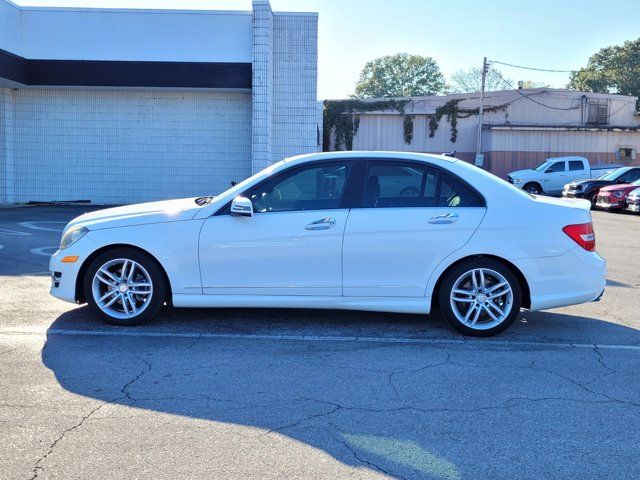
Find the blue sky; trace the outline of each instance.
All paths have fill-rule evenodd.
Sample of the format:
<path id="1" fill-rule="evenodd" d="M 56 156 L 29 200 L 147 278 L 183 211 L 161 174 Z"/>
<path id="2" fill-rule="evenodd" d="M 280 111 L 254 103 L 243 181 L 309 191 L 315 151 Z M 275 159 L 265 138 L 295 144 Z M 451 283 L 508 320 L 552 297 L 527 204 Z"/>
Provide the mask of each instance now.
<path id="1" fill-rule="evenodd" d="M 523 2 L 498 0 L 271 0 L 273 9 L 284 11 L 316 11 L 320 13 L 319 36 L 319 98 L 341 98 L 350 95 L 364 62 L 379 56 L 400 52 L 406 52 L 434 57 L 447 77 L 457 70 L 481 65 L 483 56 L 509 63 L 553 69 L 572 70 L 585 65 L 589 56 L 601 47 L 617 44 L 640 37 L 640 11 L 637 0 L 612 0 L 608 2 L 589 0 L 542 0 Z M 77 6 L 91 7 L 231 9 L 246 10 L 251 8 L 251 0 L 17 0 L 22 5 Z M 500 67 L 506 77 L 515 80 L 530 80 L 541 81 L 556 87 L 564 87 L 569 75 L 524 71 Z"/>

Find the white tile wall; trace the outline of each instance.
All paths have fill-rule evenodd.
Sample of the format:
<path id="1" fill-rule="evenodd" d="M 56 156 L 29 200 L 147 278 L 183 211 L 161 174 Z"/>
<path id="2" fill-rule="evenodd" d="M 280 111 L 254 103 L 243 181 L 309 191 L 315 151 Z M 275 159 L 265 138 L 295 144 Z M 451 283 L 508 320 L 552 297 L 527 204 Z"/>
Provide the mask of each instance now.
<path id="1" fill-rule="evenodd" d="M 0 87 L 0 204 L 5 203 L 13 203 L 15 200 L 15 168 L 14 161 L 13 122 L 14 111 L 13 110 L 13 89 L 5 88 Z"/>
<path id="2" fill-rule="evenodd" d="M 252 120 L 252 170 L 254 174 L 272 164 L 273 146 L 273 21 L 273 14 L 269 3 L 262 0 L 253 0 L 253 50 L 252 73 L 252 109 L 253 113 Z"/>
<path id="3" fill-rule="evenodd" d="M 14 146 L 16 202 L 62 200 L 90 200 L 95 203 L 118 204 L 217 193 L 229 187 L 231 181 L 238 181 L 248 176 L 251 169 L 251 98 L 249 94 L 178 91 L 49 89 L 21 89 L 14 91 Z"/>
<path id="4" fill-rule="evenodd" d="M 318 151 L 317 86 L 317 14 L 273 13 L 268 0 L 253 0 L 252 49 L 253 75 L 253 93 L 174 90 L 114 89 L 12 89 L 0 87 L 0 203 L 43 201 L 89 200 L 102 204 L 119 204 L 222 192 L 233 181 L 239 181 L 275 162 L 293 155 Z"/>
<path id="5" fill-rule="evenodd" d="M 318 18 L 316 14 L 284 13 L 276 13 L 274 17 L 273 38 L 274 83 L 273 120 L 273 162 L 290 156 L 318 151 L 317 102 L 317 32 Z"/>

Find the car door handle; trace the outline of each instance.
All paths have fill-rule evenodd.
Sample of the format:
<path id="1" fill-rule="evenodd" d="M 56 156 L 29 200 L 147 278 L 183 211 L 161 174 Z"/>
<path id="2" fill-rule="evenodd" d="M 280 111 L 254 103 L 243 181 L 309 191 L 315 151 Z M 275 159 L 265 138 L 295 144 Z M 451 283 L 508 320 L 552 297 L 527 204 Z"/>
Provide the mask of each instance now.
<path id="1" fill-rule="evenodd" d="M 445 213 L 440 215 L 435 216 L 429 219 L 428 223 L 437 225 L 444 224 L 450 224 L 458 221 L 459 219 L 458 214 L 452 213 Z"/>
<path id="2" fill-rule="evenodd" d="M 314 231 L 317 230 L 325 230 L 334 227 L 336 223 L 335 219 L 331 218 L 325 218 L 313 222 L 306 225 L 305 229 Z"/>

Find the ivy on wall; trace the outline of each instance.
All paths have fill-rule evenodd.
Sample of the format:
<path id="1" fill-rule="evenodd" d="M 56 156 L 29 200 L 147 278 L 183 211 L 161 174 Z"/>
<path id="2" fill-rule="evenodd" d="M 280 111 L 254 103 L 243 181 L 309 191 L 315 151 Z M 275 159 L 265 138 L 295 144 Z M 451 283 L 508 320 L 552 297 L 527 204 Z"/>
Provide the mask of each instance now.
<path id="1" fill-rule="evenodd" d="M 366 101 L 354 99 L 348 100 L 324 100 L 323 119 L 323 151 L 330 151 L 332 134 L 334 135 L 334 150 L 352 150 L 353 140 L 359 129 L 360 114 L 364 112 L 384 111 L 395 110 L 403 116 L 403 126 L 404 140 L 406 144 L 411 144 L 413 139 L 415 114 L 406 114 L 405 107 L 411 101 L 393 99 L 373 101 Z M 479 109 L 460 108 L 458 104 L 465 99 L 452 99 L 436 109 L 435 113 L 427 116 L 429 120 L 429 137 L 434 137 L 442 119 L 446 118 L 451 126 L 451 142 L 456 143 L 458 134 L 457 127 L 458 119 L 467 118 L 473 115 L 478 115 Z M 508 104 L 484 107 L 484 112 L 494 112 L 507 109 Z"/>
<path id="2" fill-rule="evenodd" d="M 374 101 L 365 101 L 354 99 L 348 100 L 328 100 L 324 101 L 323 115 L 323 151 L 329 151 L 331 144 L 331 137 L 334 133 L 334 150 L 341 150 L 343 149 L 352 150 L 353 144 L 353 139 L 357 133 L 359 126 L 360 118 L 359 114 L 365 112 L 395 110 L 399 112 L 406 120 L 405 107 L 409 102 L 408 100 L 398 100 L 394 99 Z M 409 144 L 413 134 L 413 122 L 411 122 L 411 132 L 409 136 Z M 406 125 L 405 120 L 405 142 L 407 138 Z"/>
<path id="3" fill-rule="evenodd" d="M 453 99 L 441 106 L 436 108 L 435 114 L 429 116 L 429 137 L 434 137 L 436 131 L 437 131 L 439 124 L 444 116 L 451 126 L 451 135 L 450 139 L 452 143 L 456 142 L 458 133 L 457 128 L 457 120 L 461 118 L 467 118 L 473 115 L 479 115 L 479 108 L 470 109 L 460 108 L 457 104 L 466 99 Z M 484 113 L 499 111 L 507 108 L 508 104 L 507 104 L 492 106 L 483 108 Z"/>

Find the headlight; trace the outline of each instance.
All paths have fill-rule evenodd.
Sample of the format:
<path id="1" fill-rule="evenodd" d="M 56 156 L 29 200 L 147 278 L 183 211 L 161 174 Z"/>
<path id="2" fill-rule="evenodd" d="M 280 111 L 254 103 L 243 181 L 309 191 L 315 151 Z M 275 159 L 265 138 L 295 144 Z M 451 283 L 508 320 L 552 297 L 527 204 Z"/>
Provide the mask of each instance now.
<path id="1" fill-rule="evenodd" d="M 523 184 L 523 180 L 522 179 L 514 178 L 513 180 L 513 184 L 518 185 L 519 185 Z"/>
<path id="2" fill-rule="evenodd" d="M 614 196 L 617 198 L 622 198 L 624 196 L 624 192 L 620 191 L 616 191 L 615 193 L 614 191 Z"/>
<path id="3" fill-rule="evenodd" d="M 88 233 L 89 230 L 85 227 L 77 227 L 71 229 L 64 233 L 62 237 L 60 247 L 60 251 L 68 247 L 76 242 Z"/>

